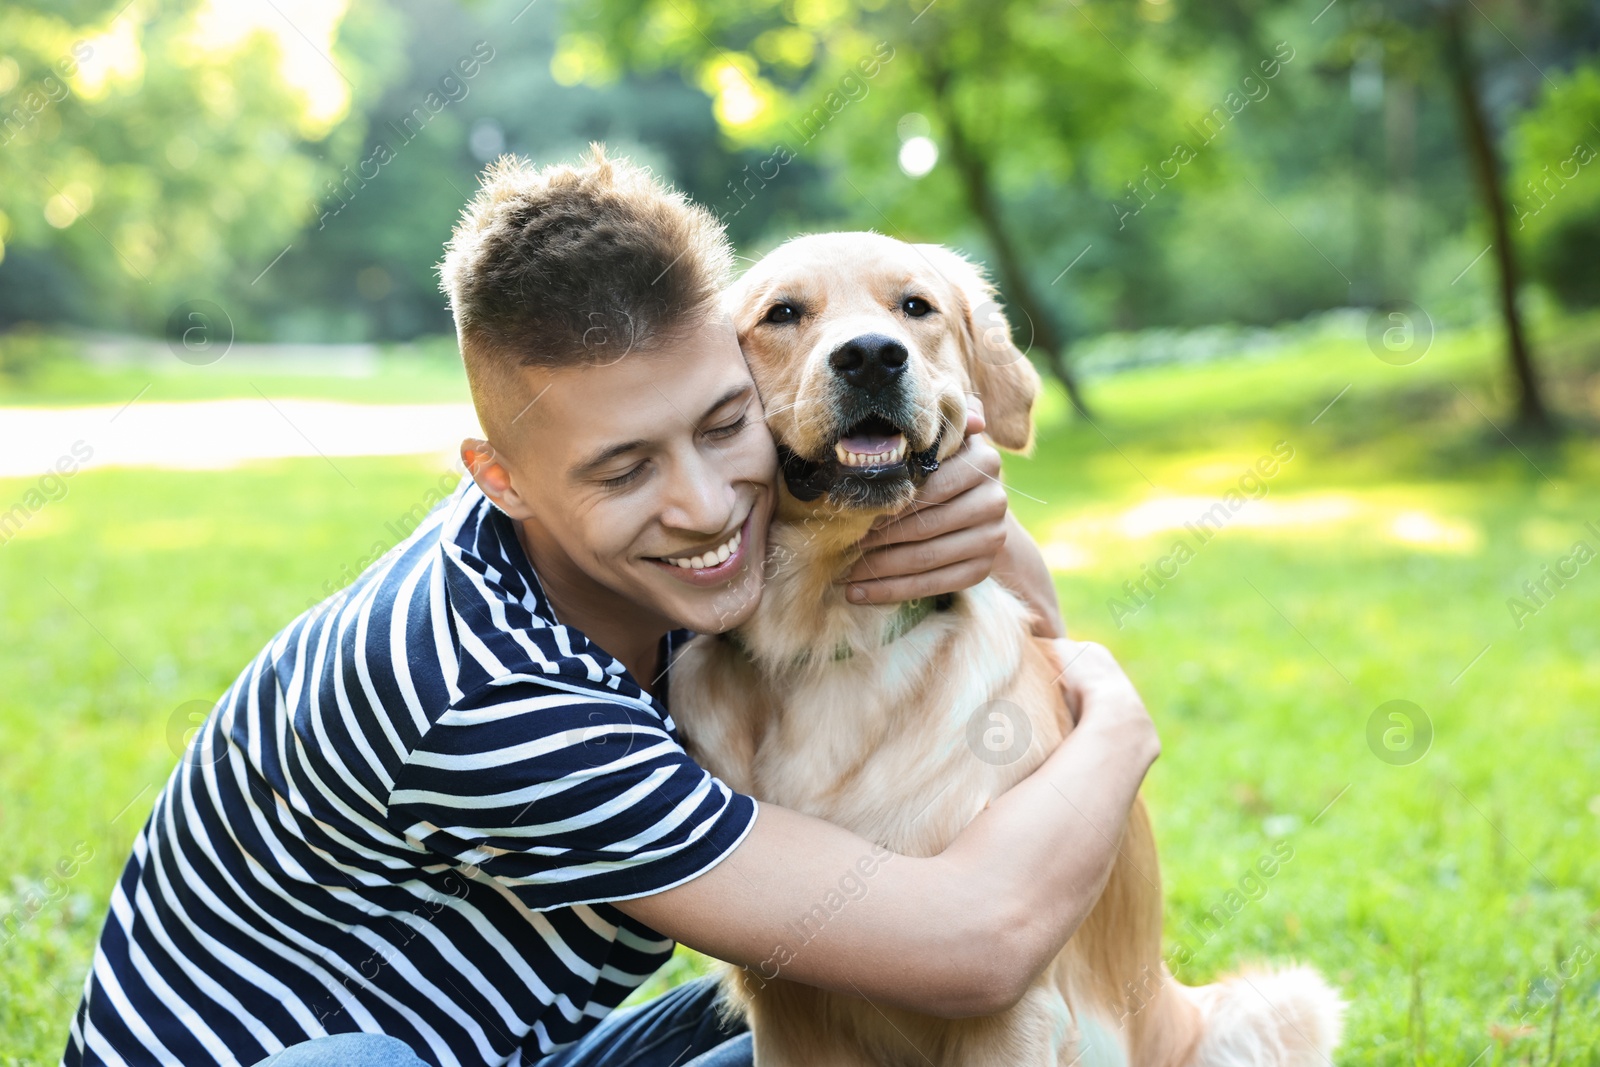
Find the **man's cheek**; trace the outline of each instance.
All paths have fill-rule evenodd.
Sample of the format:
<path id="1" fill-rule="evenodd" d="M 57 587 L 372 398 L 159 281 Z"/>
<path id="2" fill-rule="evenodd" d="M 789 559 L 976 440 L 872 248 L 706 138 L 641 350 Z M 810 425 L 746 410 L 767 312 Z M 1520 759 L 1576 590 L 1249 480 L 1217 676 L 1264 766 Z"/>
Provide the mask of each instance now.
<path id="1" fill-rule="evenodd" d="M 764 422 L 742 435 L 735 466 L 740 479 L 759 482 L 770 488 L 775 488 L 778 472 L 778 457 L 774 438 Z"/>
<path id="2" fill-rule="evenodd" d="M 638 494 L 638 499 L 621 498 L 604 501 L 583 516 L 582 527 L 574 532 L 574 537 L 589 550 L 576 558 L 591 558 L 597 567 L 596 577 L 604 583 L 604 576 L 631 566 L 654 567 L 647 559 L 659 546 L 644 537 L 652 522 L 650 516 L 657 512 L 646 494 Z"/>

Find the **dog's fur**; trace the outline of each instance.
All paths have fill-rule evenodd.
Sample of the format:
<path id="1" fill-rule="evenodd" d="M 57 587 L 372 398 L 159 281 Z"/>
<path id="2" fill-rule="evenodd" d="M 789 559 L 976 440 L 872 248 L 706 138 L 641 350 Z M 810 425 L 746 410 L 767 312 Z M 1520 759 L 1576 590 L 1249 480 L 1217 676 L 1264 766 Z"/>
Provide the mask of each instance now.
<path id="1" fill-rule="evenodd" d="M 1030 447 L 1038 377 L 1014 343 L 988 284 L 970 263 L 945 248 L 858 233 L 816 235 L 792 240 L 753 267 L 730 295 L 730 309 L 796 492 L 781 488 L 760 608 L 731 638 L 699 637 L 673 666 L 671 705 L 692 755 L 737 790 L 841 825 L 902 855 L 937 855 L 987 803 L 1032 771 L 1073 727 L 1053 682 L 1058 670 L 1019 600 L 992 580 L 955 595 L 904 634 L 885 633 L 893 608 L 851 605 L 835 581 L 860 558 L 856 546 L 874 519 L 908 504 L 920 479 L 915 458 L 949 460 L 962 443 L 967 393 L 980 395 L 993 442 L 1019 452 Z M 1064 950 L 1013 1009 L 993 1017 L 946 1020 L 878 1006 L 784 980 L 731 971 L 727 987 L 750 1017 L 759 1067 L 862 1067 L 871 1066 L 1006 1067 L 1081 1064 L 1307 1065 L 1324 1062 L 1338 1038 L 1342 1003 L 1310 969 L 1258 973 L 1191 990 L 1173 980 L 1161 960 L 1162 905 L 1155 842 L 1142 801 L 1137 801 L 1101 898 Z M 860 474 L 834 462 L 834 443 L 870 414 L 892 422 L 906 438 L 905 469 Z M 864 334 L 899 341 L 909 355 L 891 386 L 872 396 L 843 382 L 829 357 Z M 987 758 L 971 745 L 971 719 L 1014 716 L 1015 737 L 1031 731 L 1031 744 L 1015 759 Z M 790 321 L 769 322 L 769 311 L 782 303 L 798 312 Z M 904 300 L 925 299 L 932 310 L 913 317 Z"/>

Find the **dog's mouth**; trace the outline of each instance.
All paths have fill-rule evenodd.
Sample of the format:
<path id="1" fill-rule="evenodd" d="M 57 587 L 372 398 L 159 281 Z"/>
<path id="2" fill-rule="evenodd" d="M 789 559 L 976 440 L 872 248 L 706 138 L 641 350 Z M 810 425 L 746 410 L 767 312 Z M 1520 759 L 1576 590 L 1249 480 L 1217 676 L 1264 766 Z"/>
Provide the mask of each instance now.
<path id="1" fill-rule="evenodd" d="M 938 436 L 923 450 L 913 450 L 905 429 L 884 415 L 873 413 L 846 428 L 833 445 L 832 454 L 814 459 L 802 456 L 780 443 L 778 447 L 784 478 L 791 494 L 801 501 L 810 501 L 828 493 L 840 498 L 837 502 L 866 506 L 881 505 L 906 482 L 919 486 L 938 466 Z"/>
<path id="2" fill-rule="evenodd" d="M 903 464 L 907 447 L 906 436 L 900 428 L 882 416 L 871 415 L 848 429 L 834 445 L 835 460 L 842 466 L 865 471 L 879 471 Z"/>

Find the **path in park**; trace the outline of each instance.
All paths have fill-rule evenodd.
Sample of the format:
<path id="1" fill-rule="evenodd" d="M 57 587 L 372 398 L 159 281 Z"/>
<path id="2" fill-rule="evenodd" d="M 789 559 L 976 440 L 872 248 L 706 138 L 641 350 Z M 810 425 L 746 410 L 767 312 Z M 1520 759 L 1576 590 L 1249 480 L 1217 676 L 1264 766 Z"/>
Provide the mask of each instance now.
<path id="1" fill-rule="evenodd" d="M 65 463 L 80 470 L 107 467 L 137 467 L 182 470 L 226 469 L 250 461 L 297 457 L 384 456 L 422 454 L 454 455 L 463 437 L 478 434 L 476 417 L 469 404 L 368 405 L 318 400 L 257 398 L 172 403 L 136 401 L 128 404 L 69 408 L 0 408 L 0 477 L 38 477 Z"/>
<path id="2" fill-rule="evenodd" d="M 339 457 L 434 455 L 442 468 L 454 461 L 461 438 L 480 432 L 470 404 L 371 405 L 319 400 L 258 398 L 173 403 L 136 401 L 127 404 L 68 408 L 0 408 L 0 477 L 40 479 L 53 470 L 136 467 L 178 470 L 222 470 L 251 461 L 320 456 L 336 468 Z M 1366 499 L 1351 493 L 1325 493 L 1278 500 L 1251 500 L 1228 525 L 1246 528 L 1286 527 L 1327 532 L 1357 528 L 1411 548 L 1450 552 L 1471 551 L 1481 540 L 1481 531 L 1464 519 L 1437 515 L 1409 506 Z M 1214 513 L 1217 497 L 1162 494 L 1115 511 L 1064 515 L 1041 530 L 1042 549 L 1052 570 L 1075 571 L 1095 565 L 1097 547 L 1188 529 L 1203 516 Z"/>

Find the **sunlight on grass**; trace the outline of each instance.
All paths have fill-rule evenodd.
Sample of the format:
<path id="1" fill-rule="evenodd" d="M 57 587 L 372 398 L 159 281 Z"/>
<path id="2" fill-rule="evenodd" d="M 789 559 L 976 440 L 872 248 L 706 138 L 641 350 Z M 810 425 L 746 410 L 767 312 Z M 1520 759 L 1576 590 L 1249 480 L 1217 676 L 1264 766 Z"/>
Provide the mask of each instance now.
<path id="1" fill-rule="evenodd" d="M 1099 561 L 1157 551 L 1174 544 L 1188 544 L 1197 553 L 1218 535 L 1305 544 L 1320 540 L 1359 540 L 1403 546 L 1421 552 L 1472 554 L 1482 549 L 1484 531 L 1473 519 L 1418 507 L 1419 499 L 1428 495 L 1423 488 L 1306 493 L 1246 501 L 1237 512 L 1219 511 L 1220 496 L 1158 496 L 1118 510 L 1075 509 L 1034 528 L 1053 570 L 1082 570 Z"/>

